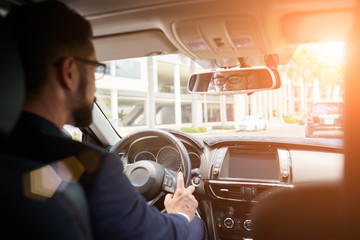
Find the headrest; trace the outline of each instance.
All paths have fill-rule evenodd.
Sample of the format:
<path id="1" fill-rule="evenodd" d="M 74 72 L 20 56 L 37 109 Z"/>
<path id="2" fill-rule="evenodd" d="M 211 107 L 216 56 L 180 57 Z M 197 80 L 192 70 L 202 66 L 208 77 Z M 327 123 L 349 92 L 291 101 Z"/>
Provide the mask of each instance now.
<path id="1" fill-rule="evenodd" d="M 25 84 L 22 65 L 19 51 L 15 39 L 12 34 L 11 30 L 4 19 L 0 17 L 0 53 L 1 51 L 0 60 L 0 115 L 1 113 L 0 122 L 0 136 L 2 137 L 10 134 L 21 112 L 22 107 L 25 95 Z"/>

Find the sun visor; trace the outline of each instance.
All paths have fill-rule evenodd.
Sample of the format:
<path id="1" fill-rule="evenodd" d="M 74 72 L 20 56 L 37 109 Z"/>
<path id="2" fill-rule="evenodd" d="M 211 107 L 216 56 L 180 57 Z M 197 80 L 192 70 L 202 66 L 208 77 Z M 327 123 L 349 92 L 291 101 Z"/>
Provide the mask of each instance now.
<path id="1" fill-rule="evenodd" d="M 254 18 L 246 15 L 231 15 L 229 16 L 220 16 L 188 20 L 176 22 L 173 25 L 173 32 L 177 39 L 185 50 L 194 57 L 200 59 L 233 58 L 247 56 L 256 56 L 265 54 L 267 49 L 265 43 L 264 38 Z"/>
<path id="2" fill-rule="evenodd" d="M 352 28 L 354 19 L 354 13 L 352 9 L 345 9 L 340 11 L 318 11 L 299 13 L 290 14 L 283 17 L 281 23 L 283 34 L 289 43 L 319 42 L 324 41 L 345 41 Z"/>
<path id="3" fill-rule="evenodd" d="M 162 31 L 154 29 L 155 30 L 149 30 L 129 33 L 98 37 L 93 39 L 94 44 L 97 55 L 97 57 L 100 61 L 139 57 L 155 55 L 169 54 L 177 52 L 178 50 L 166 37 Z"/>

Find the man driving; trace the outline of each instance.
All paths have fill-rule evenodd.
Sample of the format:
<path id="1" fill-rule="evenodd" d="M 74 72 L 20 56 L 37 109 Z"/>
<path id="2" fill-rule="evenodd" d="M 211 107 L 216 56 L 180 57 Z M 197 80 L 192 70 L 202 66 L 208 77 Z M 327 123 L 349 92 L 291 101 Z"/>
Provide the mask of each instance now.
<path id="1" fill-rule="evenodd" d="M 165 197 L 164 205 L 167 213 L 163 214 L 153 207 L 149 206 L 145 200 L 133 187 L 123 172 L 123 165 L 117 156 L 100 147 L 74 141 L 64 136 L 61 130 L 65 124 L 71 124 L 78 127 L 85 127 L 92 123 L 92 108 L 94 103 L 95 81 L 95 70 L 100 68 L 104 70 L 103 65 L 97 61 L 92 40 L 92 30 L 88 21 L 62 3 L 55 1 L 49 1 L 17 8 L 10 12 L 6 18 L 11 27 L 18 42 L 24 68 L 26 85 L 26 96 L 21 117 L 12 136 L 13 141 L 7 145 L 9 151 L 15 151 L 21 156 L 27 157 L 46 164 L 63 159 L 73 158 L 78 159 L 85 169 L 85 174 L 78 179 L 85 191 L 89 208 L 92 231 L 95 239 L 206 239 L 205 225 L 200 218 L 194 217 L 198 203 L 193 194 L 195 189 L 192 185 L 185 189 L 183 175 L 179 172 L 176 192 Z M 20 152 L 17 146 L 21 146 Z"/>

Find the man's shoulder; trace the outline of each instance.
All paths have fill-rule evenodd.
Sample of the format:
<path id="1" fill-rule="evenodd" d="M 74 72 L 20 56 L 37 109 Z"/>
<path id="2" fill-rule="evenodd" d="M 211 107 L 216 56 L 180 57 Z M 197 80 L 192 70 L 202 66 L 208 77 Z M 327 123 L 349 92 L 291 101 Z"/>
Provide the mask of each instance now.
<path id="1" fill-rule="evenodd" d="M 45 139 L 44 144 L 49 146 L 50 144 L 52 148 L 54 148 L 61 147 L 61 151 L 65 153 L 79 154 L 83 154 L 87 152 L 101 156 L 104 156 L 110 153 L 109 152 L 106 148 L 103 148 L 93 144 L 84 143 L 82 142 L 76 141 L 70 138 L 57 137 L 53 136 L 46 136 L 44 137 Z"/>
<path id="2" fill-rule="evenodd" d="M 1 148 L 5 148 L 3 152 L 15 153 L 20 156 L 27 157 L 31 159 L 35 159 L 39 162 L 46 163 L 63 159 L 74 157 L 84 159 L 88 158 L 99 159 L 103 159 L 104 157 L 111 158 L 116 158 L 116 155 L 110 154 L 108 150 L 104 148 L 91 144 L 84 143 L 76 141 L 66 137 L 39 134 L 29 136 L 28 135 L 9 139 Z"/>

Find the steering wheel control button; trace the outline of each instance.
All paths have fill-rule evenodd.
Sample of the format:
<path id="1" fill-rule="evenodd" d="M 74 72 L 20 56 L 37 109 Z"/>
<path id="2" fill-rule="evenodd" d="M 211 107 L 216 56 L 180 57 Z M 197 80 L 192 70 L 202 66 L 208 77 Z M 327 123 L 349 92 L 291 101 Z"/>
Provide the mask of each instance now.
<path id="1" fill-rule="evenodd" d="M 249 220 L 245 220 L 243 225 L 246 230 L 250 232 L 252 229 L 253 225 L 252 221 L 248 219 Z"/>
<path id="2" fill-rule="evenodd" d="M 172 171 L 165 168 L 164 169 L 165 171 L 162 186 L 163 190 L 168 192 L 173 193 L 175 192 L 176 182 L 175 171 L 173 174 Z"/>
<path id="3" fill-rule="evenodd" d="M 170 187 L 173 185 L 173 178 L 171 176 L 167 175 L 165 175 L 164 180 L 164 185 Z"/>
<path id="4" fill-rule="evenodd" d="M 234 220 L 231 218 L 228 218 L 224 219 L 224 226 L 228 229 L 232 229 L 234 226 Z"/>

